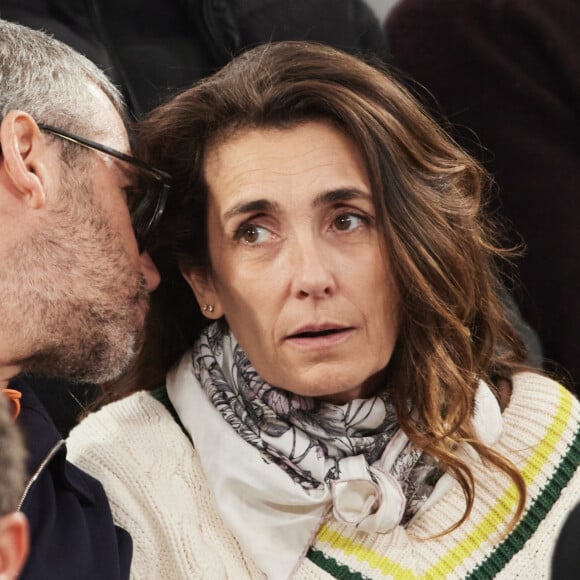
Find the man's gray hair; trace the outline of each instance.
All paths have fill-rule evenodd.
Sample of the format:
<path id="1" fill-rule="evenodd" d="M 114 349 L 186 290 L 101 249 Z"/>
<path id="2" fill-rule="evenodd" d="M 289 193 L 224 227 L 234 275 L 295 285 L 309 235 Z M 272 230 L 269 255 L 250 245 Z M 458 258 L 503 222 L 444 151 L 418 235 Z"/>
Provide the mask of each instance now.
<path id="1" fill-rule="evenodd" d="M 37 121 L 84 135 L 89 135 L 103 129 L 94 125 L 94 120 L 101 117 L 95 109 L 89 88 L 91 84 L 101 89 L 110 100 L 123 119 L 125 115 L 122 97 L 116 88 L 96 65 L 67 45 L 42 32 L 0 19 L 0 122 L 10 110 L 18 109 L 27 112 Z"/>
<path id="2" fill-rule="evenodd" d="M 0 390 L 0 517 L 12 512 L 16 511 L 24 488 L 25 472 L 25 454 L 23 441 L 19 430 L 10 417 L 8 400 Z"/>

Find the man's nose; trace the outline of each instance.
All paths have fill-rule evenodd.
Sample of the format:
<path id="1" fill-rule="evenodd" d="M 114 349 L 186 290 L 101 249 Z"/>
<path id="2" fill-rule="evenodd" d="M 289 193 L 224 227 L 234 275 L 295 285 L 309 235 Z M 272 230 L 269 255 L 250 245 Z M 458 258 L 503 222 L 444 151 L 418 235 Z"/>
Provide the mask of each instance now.
<path id="1" fill-rule="evenodd" d="M 160 275 L 155 265 L 148 252 L 145 251 L 140 254 L 140 260 L 141 272 L 146 282 L 146 290 L 150 293 L 154 291 L 158 286 L 160 282 Z"/>

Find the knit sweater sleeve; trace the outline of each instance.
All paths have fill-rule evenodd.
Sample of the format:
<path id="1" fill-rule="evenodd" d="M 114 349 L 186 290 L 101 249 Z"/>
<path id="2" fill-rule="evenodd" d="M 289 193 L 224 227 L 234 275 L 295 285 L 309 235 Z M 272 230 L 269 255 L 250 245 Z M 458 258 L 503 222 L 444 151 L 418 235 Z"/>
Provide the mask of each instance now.
<path id="1" fill-rule="evenodd" d="M 133 540 L 133 555 L 131 574 L 133 580 L 157 578 L 259 578 L 260 574 L 251 563 L 246 561 L 238 545 L 221 521 L 192 444 L 166 409 L 148 393 L 142 392 L 106 407 L 82 421 L 71 433 L 68 441 L 70 461 L 101 481 L 108 495 L 115 523 L 129 531 Z M 233 571 L 249 570 L 247 574 Z"/>

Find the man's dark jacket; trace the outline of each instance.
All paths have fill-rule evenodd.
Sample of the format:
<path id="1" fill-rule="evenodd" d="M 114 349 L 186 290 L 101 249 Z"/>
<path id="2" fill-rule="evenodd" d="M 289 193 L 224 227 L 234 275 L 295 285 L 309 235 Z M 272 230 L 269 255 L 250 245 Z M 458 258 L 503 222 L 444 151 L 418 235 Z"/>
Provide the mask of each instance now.
<path id="1" fill-rule="evenodd" d="M 115 580 L 128 578 L 132 549 L 131 538 L 127 532 L 115 526 L 104 490 L 99 482 L 67 461 L 65 444 L 49 416 L 25 379 L 16 379 L 9 386 L 22 392 L 22 408 L 17 421 L 23 432 L 28 450 L 28 482 L 21 504 L 21 511 L 28 517 L 31 534 L 31 550 L 21 578 L 27 580 Z"/>
<path id="2" fill-rule="evenodd" d="M 580 536 L 580 504 L 578 504 L 570 513 L 562 528 L 553 556 L 552 565 L 552 580 L 578 580 L 580 577 L 580 556 L 578 548 L 578 543 Z"/>

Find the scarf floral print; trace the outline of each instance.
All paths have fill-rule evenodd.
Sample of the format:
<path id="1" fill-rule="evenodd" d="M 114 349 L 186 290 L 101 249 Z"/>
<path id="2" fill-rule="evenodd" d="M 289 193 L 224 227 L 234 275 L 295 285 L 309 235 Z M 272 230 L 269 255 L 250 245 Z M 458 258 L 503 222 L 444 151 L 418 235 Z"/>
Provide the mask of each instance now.
<path id="1" fill-rule="evenodd" d="M 341 478 L 341 458 L 363 456 L 369 466 L 380 460 L 388 444 L 399 431 L 395 410 L 388 391 L 367 399 L 357 399 L 342 405 L 338 405 L 299 395 L 274 387 L 262 380 L 233 336 L 228 333 L 224 334 L 219 324 L 215 323 L 208 327 L 195 345 L 192 356 L 194 372 L 212 404 L 226 421 L 242 439 L 257 449 L 265 462 L 276 464 L 297 484 L 306 490 L 316 490 Z M 434 459 L 424 453 L 407 440 L 392 465 L 390 473 L 399 484 L 406 501 L 402 523 L 409 520 L 431 493 L 442 472 L 438 468 Z M 317 458 L 316 466 L 324 465 L 323 469 L 312 470 L 312 457 Z M 224 349 L 230 349 L 229 356 L 224 356 Z"/>
<path id="2" fill-rule="evenodd" d="M 339 405 L 297 395 L 267 384 L 258 374 L 232 334 L 216 322 L 204 330 L 193 348 L 167 376 L 167 394 L 183 426 L 189 434 L 222 518 L 246 555 L 253 560 L 268 578 L 291 578 L 305 556 L 321 524 L 329 517 L 369 534 L 386 533 L 416 516 L 441 499 L 453 485 L 453 477 L 441 472 L 434 460 L 413 445 L 399 426 L 388 390 L 368 399 L 358 399 Z M 501 437 L 503 422 L 497 400 L 487 385 L 481 381 L 475 399 L 473 423 L 477 437 L 490 446 Z"/>

